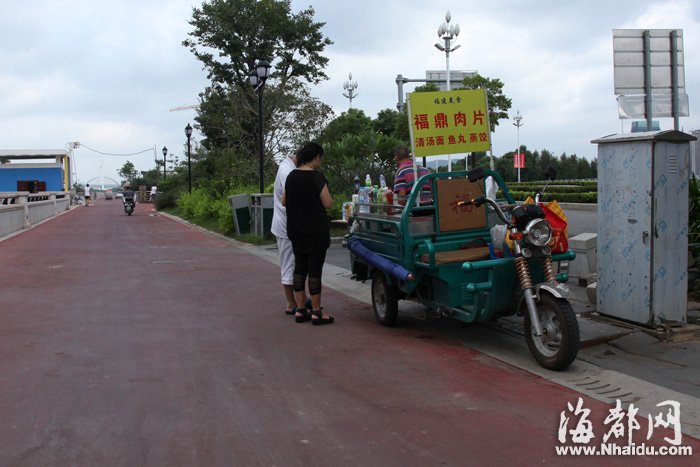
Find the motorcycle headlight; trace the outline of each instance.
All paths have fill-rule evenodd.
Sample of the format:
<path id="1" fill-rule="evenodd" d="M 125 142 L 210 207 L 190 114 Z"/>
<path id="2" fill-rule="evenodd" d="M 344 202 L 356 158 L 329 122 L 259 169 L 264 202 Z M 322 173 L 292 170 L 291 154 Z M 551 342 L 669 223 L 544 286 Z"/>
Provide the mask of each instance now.
<path id="1" fill-rule="evenodd" d="M 552 237 L 552 229 L 549 223 L 544 219 L 532 219 L 526 226 L 524 234 L 528 242 L 536 246 L 543 246 L 547 244 Z"/>

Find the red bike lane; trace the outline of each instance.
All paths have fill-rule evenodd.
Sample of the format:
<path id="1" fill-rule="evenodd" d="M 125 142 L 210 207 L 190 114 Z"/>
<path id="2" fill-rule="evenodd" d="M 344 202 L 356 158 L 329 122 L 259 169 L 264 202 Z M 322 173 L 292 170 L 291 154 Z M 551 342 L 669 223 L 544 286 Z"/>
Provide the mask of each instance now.
<path id="1" fill-rule="evenodd" d="M 376 325 L 370 306 L 326 287 L 323 292 L 324 307 L 337 318 L 334 325 L 318 327 L 296 323 L 284 313 L 278 267 L 238 247 L 235 243 L 156 214 L 149 204 L 138 204 L 132 217 L 125 216 L 120 203 L 100 201 L 94 206 L 79 208 L 0 243 L 0 440 L 0 465 L 161 465 L 408 466 L 417 465 L 694 465 L 698 457 L 556 455 L 561 412 L 569 418 L 567 429 L 572 429 L 581 416 L 567 409 L 567 403 L 575 408 L 579 394 L 468 348 L 448 338 L 425 332 L 420 323 L 408 320 L 393 330 Z M 583 396 L 595 436 L 587 445 L 597 446 L 611 426 L 604 424 L 610 406 Z M 665 447 L 673 432 L 656 428 L 647 444 Z M 645 441 L 647 424 L 642 419 L 634 440 Z M 700 442 L 683 435 L 683 443 L 698 453 Z"/>

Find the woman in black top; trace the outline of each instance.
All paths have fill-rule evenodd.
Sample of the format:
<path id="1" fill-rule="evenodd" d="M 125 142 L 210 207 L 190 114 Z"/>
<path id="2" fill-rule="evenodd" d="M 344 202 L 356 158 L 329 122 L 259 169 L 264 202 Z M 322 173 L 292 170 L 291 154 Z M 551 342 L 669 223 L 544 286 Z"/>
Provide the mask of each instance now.
<path id="1" fill-rule="evenodd" d="M 310 141 L 297 154 L 297 168 L 287 176 L 282 202 L 286 206 L 287 220 L 287 234 L 292 244 L 295 260 L 293 284 L 297 309 L 294 320 L 299 323 L 311 320 L 313 325 L 329 324 L 335 321 L 333 317 L 322 313 L 321 300 L 321 284 L 322 270 L 327 250 L 330 245 L 330 221 L 326 211 L 333 204 L 325 177 L 318 170 L 321 165 L 324 152 L 321 146 Z M 304 302 L 307 276 L 309 293 L 313 309 L 310 317 L 305 309 Z"/>

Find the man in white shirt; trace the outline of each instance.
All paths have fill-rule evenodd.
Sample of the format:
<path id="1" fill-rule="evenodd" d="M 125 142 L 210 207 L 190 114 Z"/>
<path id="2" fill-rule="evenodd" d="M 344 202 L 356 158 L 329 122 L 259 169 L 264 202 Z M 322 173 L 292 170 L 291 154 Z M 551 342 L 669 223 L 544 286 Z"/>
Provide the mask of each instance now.
<path id="1" fill-rule="evenodd" d="M 274 185 L 274 205 L 273 216 L 271 226 L 271 233 L 276 236 L 278 246 L 281 275 L 281 281 L 287 303 L 285 312 L 287 314 L 294 315 L 296 310 L 296 304 L 294 296 L 293 283 L 293 274 L 295 264 L 291 241 L 287 238 L 287 220 L 286 209 L 282 204 L 282 196 L 284 192 L 286 180 L 290 172 L 296 169 L 296 156 L 289 156 L 280 162 Z M 306 300 L 307 308 L 310 308 L 310 300 Z"/>
<path id="2" fill-rule="evenodd" d="M 89 184 L 86 184 L 84 191 L 85 205 L 86 207 L 90 205 L 91 197 L 91 189 Z"/>
<path id="3" fill-rule="evenodd" d="M 157 195 L 157 187 L 158 186 L 154 185 L 151 187 L 150 196 L 150 201 L 155 204 L 155 200 Z"/>

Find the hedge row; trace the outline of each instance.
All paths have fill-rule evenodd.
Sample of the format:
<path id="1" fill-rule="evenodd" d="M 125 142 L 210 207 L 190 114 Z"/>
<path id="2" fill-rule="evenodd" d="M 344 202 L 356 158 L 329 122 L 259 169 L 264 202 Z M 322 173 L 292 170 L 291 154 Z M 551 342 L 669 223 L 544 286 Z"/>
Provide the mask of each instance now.
<path id="1" fill-rule="evenodd" d="M 597 184 L 594 182 L 588 182 L 584 183 L 548 184 L 547 186 L 547 191 L 566 193 L 572 193 L 595 192 L 597 191 Z M 523 191 L 536 192 L 541 191 L 545 184 L 525 183 L 511 183 L 507 185 L 510 191 Z"/>
<path id="2" fill-rule="evenodd" d="M 560 202 L 575 203 L 597 203 L 597 192 L 567 193 L 563 192 L 551 191 L 549 186 L 543 197 L 542 201 L 549 201 L 556 200 Z M 520 191 L 510 190 L 511 194 L 516 201 L 524 201 L 529 196 L 533 196 L 533 191 Z M 500 190 L 496 197 L 502 197 Z"/>

